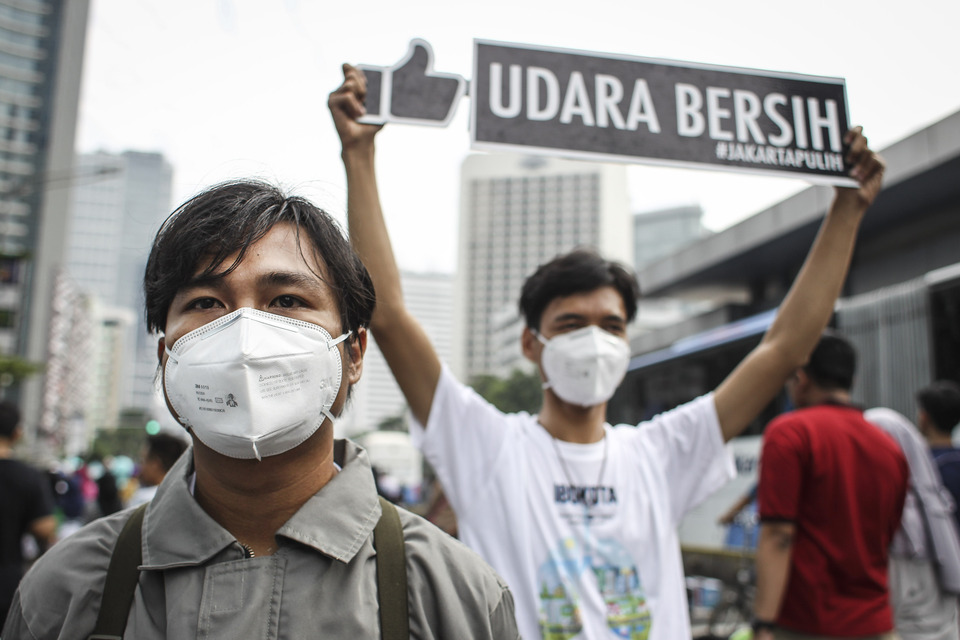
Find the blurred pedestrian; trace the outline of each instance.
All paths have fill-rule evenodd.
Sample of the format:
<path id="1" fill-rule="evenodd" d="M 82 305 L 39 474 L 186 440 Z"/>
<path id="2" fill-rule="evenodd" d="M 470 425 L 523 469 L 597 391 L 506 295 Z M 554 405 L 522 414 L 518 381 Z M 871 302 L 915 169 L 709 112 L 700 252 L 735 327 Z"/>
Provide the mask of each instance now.
<path id="1" fill-rule="evenodd" d="M 837 333 L 825 332 L 805 364 L 788 380 L 787 389 L 796 409 L 777 418 L 768 425 L 763 438 L 758 497 L 761 527 L 756 556 L 757 580 L 754 629 L 756 640 L 785 640 L 844 637 L 884 640 L 896 638 L 888 588 L 889 547 L 899 526 L 907 489 L 908 465 L 904 455 L 894 440 L 864 419 L 862 410 L 850 403 L 857 356 L 852 345 Z"/>
<path id="2" fill-rule="evenodd" d="M 64 463 L 61 468 L 54 468 L 47 472 L 53 495 L 58 523 L 57 532 L 57 538 L 62 539 L 68 536 L 80 528 L 84 523 L 85 504 L 80 481 L 76 474 L 76 470 Z"/>
<path id="3" fill-rule="evenodd" d="M 757 482 L 753 482 L 746 492 L 739 498 L 723 513 L 718 517 L 717 524 L 727 527 L 725 546 L 736 548 L 755 548 L 759 532 L 756 523 L 757 518 L 756 509 L 756 503 L 758 488 Z"/>
<path id="4" fill-rule="evenodd" d="M 926 443 L 915 426 L 904 416 L 889 408 L 875 408 L 864 412 L 865 419 L 881 428 L 895 439 L 906 456 L 909 468 L 909 487 L 899 528 L 894 537 L 890 552 L 889 590 L 896 628 L 903 640 L 960 640 L 957 597 L 960 592 L 960 538 L 953 522 L 953 500 L 943 485 Z"/>
<path id="5" fill-rule="evenodd" d="M 124 508 L 120 495 L 120 491 L 116 474 L 111 470 L 107 461 L 103 461 L 103 471 L 96 481 L 97 489 L 96 510 L 92 517 L 97 518 L 113 514 Z"/>
<path id="6" fill-rule="evenodd" d="M 54 505 L 48 479 L 43 472 L 13 458 L 13 446 L 21 436 L 20 413 L 16 405 L 9 402 L 0 402 L 0 629 L 5 619 L 24 570 L 24 558 L 22 552 L 22 538 L 28 534 L 34 537 L 41 553 L 55 541 L 56 520 L 53 514 Z"/>
<path id="7" fill-rule="evenodd" d="M 149 435 L 141 451 L 138 478 L 139 485 L 128 502 L 127 507 L 137 506 L 153 499 L 159 485 L 163 480 L 169 471 L 187 448 L 187 444 L 182 438 L 166 433 L 161 433 L 154 435 Z"/>
<path id="8" fill-rule="evenodd" d="M 944 485 L 949 491 L 957 508 L 954 512 L 955 521 L 960 532 L 960 449 L 954 446 L 951 433 L 960 421 L 960 385 L 950 380 L 939 380 L 917 392 L 918 407 L 917 416 L 917 426 L 929 444 L 932 455 L 937 465 Z"/>

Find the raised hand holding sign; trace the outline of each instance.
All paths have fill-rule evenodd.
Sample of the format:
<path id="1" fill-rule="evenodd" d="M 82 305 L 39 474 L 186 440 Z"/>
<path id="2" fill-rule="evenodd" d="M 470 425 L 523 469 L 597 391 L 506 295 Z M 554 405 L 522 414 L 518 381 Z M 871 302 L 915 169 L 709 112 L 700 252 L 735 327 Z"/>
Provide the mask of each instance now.
<path id="1" fill-rule="evenodd" d="M 458 101 L 465 95 L 467 82 L 465 78 L 455 74 L 437 73 L 433 71 L 433 52 L 430 44 L 420 38 L 411 41 L 407 55 L 394 66 L 386 67 L 359 65 L 367 79 L 367 90 L 365 102 L 366 115 L 359 119 L 363 123 L 376 124 L 396 122 L 441 126 L 447 126 L 454 115 Z"/>

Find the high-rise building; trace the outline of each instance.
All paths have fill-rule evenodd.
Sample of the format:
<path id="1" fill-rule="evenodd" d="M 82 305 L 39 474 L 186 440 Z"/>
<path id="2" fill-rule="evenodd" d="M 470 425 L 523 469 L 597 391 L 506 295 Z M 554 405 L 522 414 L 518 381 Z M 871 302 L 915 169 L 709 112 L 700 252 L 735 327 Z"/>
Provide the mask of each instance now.
<path id="1" fill-rule="evenodd" d="M 638 213 L 633 215 L 634 259 L 634 267 L 639 270 L 645 265 L 664 257 L 708 234 L 708 230 L 702 225 L 703 211 L 699 205 L 687 205 Z"/>
<path id="2" fill-rule="evenodd" d="M 343 420 L 337 427 L 338 438 L 375 430 L 385 421 L 393 418 L 404 417 L 407 407 L 406 402 L 374 339 L 369 338 L 362 377 L 354 391 Z M 452 275 L 436 273 L 417 273 L 403 271 L 401 277 L 405 304 L 411 313 L 422 325 L 442 361 L 449 362 L 453 353 L 453 293 L 454 279 Z"/>
<path id="3" fill-rule="evenodd" d="M 90 394 L 92 380 L 89 374 L 89 364 L 93 360 L 94 330 L 90 305 L 91 300 L 75 287 L 62 270 L 56 274 L 48 325 L 47 354 L 45 363 L 42 408 L 34 433 L 35 455 L 47 459 L 67 457 L 83 453 L 88 443 L 89 431 L 86 420 L 86 407 Z"/>
<path id="4" fill-rule="evenodd" d="M 67 272 L 80 290 L 97 299 L 102 306 L 125 310 L 123 316 L 132 320 L 114 325 L 114 332 L 124 329 L 126 336 L 113 335 L 109 346 L 114 349 L 117 339 L 125 345 L 118 380 L 124 383 L 118 391 L 119 409 L 135 408 L 150 412 L 153 406 L 154 381 L 157 364 L 156 339 L 148 335 L 143 314 L 142 278 L 153 239 L 162 222 L 170 212 L 173 169 L 161 154 L 128 151 L 121 154 L 95 153 L 80 155 L 77 160 L 77 174 L 90 178 L 76 180 L 73 191 Z M 107 425 L 116 422 L 109 417 Z"/>
<path id="5" fill-rule="evenodd" d="M 121 392 L 126 388 L 125 381 L 126 367 L 130 352 L 130 340 L 138 314 L 127 308 L 112 307 L 102 304 L 95 298 L 90 298 L 90 323 L 93 342 L 90 359 L 86 368 L 88 379 L 88 392 L 84 409 L 86 428 L 84 435 L 88 443 L 95 429 L 113 429 L 120 425 L 121 411 L 127 406 Z"/>
<path id="6" fill-rule="evenodd" d="M 526 366 L 518 345 L 522 326 L 517 306 L 522 283 L 538 266 L 559 254 L 581 246 L 596 249 L 605 257 L 632 264 L 632 254 L 625 167 L 619 165 L 507 154 L 470 155 L 462 165 L 459 258 L 457 279 L 456 329 L 454 370 L 463 380 L 479 374 L 507 375 L 513 368 Z"/>
<path id="7" fill-rule="evenodd" d="M 0 0 L 0 352 L 36 362 L 46 362 L 49 348 L 49 331 L 55 280 L 65 254 L 70 185 L 74 176 L 73 163 L 76 124 L 89 0 Z M 20 389 L 12 389 L 22 406 L 28 442 L 39 417 L 43 385 L 42 374 L 25 381 Z"/>

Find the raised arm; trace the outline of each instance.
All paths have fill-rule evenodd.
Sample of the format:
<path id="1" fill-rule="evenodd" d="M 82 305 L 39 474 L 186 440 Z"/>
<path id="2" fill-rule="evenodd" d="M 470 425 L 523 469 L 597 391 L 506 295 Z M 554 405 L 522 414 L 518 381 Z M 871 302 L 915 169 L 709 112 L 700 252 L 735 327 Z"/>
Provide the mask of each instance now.
<path id="1" fill-rule="evenodd" d="M 374 137 L 381 127 L 357 123 L 356 119 L 364 113 L 363 102 L 366 90 L 365 78 L 359 70 L 345 64 L 343 84 L 329 96 L 328 103 L 342 146 L 342 157 L 346 172 L 348 191 L 348 224 L 351 243 L 370 273 L 376 290 L 377 302 L 370 328 L 416 419 L 425 427 L 441 369 L 441 363 L 424 330 L 404 305 L 401 282 L 382 211 L 376 182 Z"/>
<path id="2" fill-rule="evenodd" d="M 805 363 L 830 318 L 847 273 L 854 247 L 857 231 L 863 215 L 880 191 L 885 166 L 881 158 L 869 149 L 860 128 L 849 131 L 845 140 L 849 145 L 848 159 L 853 166 L 850 175 L 860 183 L 858 188 L 838 188 L 831 206 L 802 268 L 778 311 L 776 318 L 761 342 L 718 387 L 714 397 L 724 439 L 728 440 L 739 434 L 780 390 L 790 375 Z"/>

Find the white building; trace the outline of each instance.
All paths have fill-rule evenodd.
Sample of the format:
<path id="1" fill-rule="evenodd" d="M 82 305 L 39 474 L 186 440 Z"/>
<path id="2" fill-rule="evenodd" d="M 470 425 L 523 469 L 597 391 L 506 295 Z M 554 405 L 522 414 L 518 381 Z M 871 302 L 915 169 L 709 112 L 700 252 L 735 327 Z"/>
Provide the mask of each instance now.
<path id="1" fill-rule="evenodd" d="M 523 323 L 518 321 L 517 303 L 523 281 L 541 264 L 576 247 L 596 248 L 604 257 L 632 265 L 633 261 L 625 167 L 618 165 L 506 154 L 469 155 L 462 167 L 456 314 L 456 352 L 453 369 L 463 381 L 479 374 L 507 375 L 512 368 L 525 366 L 518 345 Z"/>
<path id="2" fill-rule="evenodd" d="M 77 160 L 78 173 L 90 177 L 76 181 L 73 192 L 67 272 L 81 290 L 98 300 L 102 306 L 125 311 L 124 316 L 133 320 L 115 326 L 116 330 L 124 329 L 125 336 L 115 336 L 125 347 L 116 379 L 122 384 L 118 391 L 119 409 L 136 408 L 151 412 L 153 407 L 154 379 L 157 365 L 156 338 L 147 334 L 143 312 L 142 278 L 154 235 L 171 209 L 172 167 L 161 154 L 128 151 L 121 154 L 97 153 L 80 155 Z"/>
<path id="3" fill-rule="evenodd" d="M 115 429 L 119 424 L 119 414 L 124 407 L 121 390 L 126 388 L 123 378 L 126 359 L 129 355 L 133 330 L 137 323 L 136 313 L 129 309 L 105 306 L 94 299 L 90 306 L 95 348 L 91 357 L 89 374 L 90 380 L 89 394 L 86 404 L 86 421 L 94 428 Z"/>
<path id="4" fill-rule="evenodd" d="M 634 266 L 637 270 L 650 263 L 665 257 L 711 233 L 702 224 L 703 210 L 699 205 L 685 205 L 636 213 L 633 217 L 634 249 Z"/>
<path id="5" fill-rule="evenodd" d="M 407 407 L 406 402 L 375 341 L 371 336 L 368 343 L 361 380 L 355 388 L 349 405 L 336 429 L 338 437 L 349 436 L 375 430 L 387 419 L 405 416 Z M 454 277 L 448 274 L 401 272 L 401 278 L 406 306 L 423 327 L 440 358 L 449 363 L 453 353 L 453 293 Z"/>

